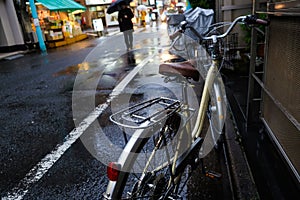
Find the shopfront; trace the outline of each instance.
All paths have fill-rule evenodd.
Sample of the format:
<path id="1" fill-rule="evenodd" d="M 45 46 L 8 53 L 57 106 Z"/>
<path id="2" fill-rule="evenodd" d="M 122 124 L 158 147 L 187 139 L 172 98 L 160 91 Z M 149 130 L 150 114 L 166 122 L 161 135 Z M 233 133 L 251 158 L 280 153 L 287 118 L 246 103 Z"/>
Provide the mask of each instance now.
<path id="1" fill-rule="evenodd" d="M 85 7 L 71 0 L 59 1 L 61 0 L 37 0 L 36 6 L 41 29 L 42 29 L 44 40 L 48 47 L 57 47 L 73 43 L 87 38 L 87 35 L 82 32 L 80 13 L 85 11 L 86 9 Z M 35 28 L 32 24 L 33 30 Z"/>
<path id="2" fill-rule="evenodd" d="M 93 25 L 93 21 L 99 19 L 101 19 L 104 27 L 112 26 L 114 25 L 118 25 L 117 16 L 116 14 L 107 14 L 106 11 L 107 9 L 113 1 L 111 0 L 86 0 L 87 12 L 88 13 L 87 18 L 87 24 L 91 27 L 89 28 L 94 28 Z"/>
<path id="3" fill-rule="evenodd" d="M 112 26 L 118 26 L 118 12 L 116 12 L 109 14 L 107 12 L 108 7 L 114 2 L 117 0 L 85 0 L 85 2 L 87 9 L 85 13 L 87 18 L 87 26 L 90 28 L 94 29 L 93 25 L 93 21 L 96 19 L 97 20 L 101 19 L 102 22 L 105 29 L 106 28 Z M 136 24 L 138 19 L 138 11 L 135 9 L 140 1 L 143 1 L 141 0 L 132 0 L 129 5 L 132 9 L 136 17 L 134 18 L 133 19 L 133 23 Z M 143 0 L 148 3 L 148 0 Z"/>

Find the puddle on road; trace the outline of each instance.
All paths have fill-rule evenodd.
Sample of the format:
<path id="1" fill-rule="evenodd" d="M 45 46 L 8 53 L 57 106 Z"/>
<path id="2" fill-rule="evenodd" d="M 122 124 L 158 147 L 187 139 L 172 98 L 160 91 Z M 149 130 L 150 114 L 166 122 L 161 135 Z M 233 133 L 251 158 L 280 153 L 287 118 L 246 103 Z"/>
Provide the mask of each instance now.
<path id="1" fill-rule="evenodd" d="M 133 52 L 129 52 L 127 53 L 122 55 L 118 58 L 117 59 L 112 55 L 109 54 L 102 57 L 95 63 L 86 62 L 80 63 L 76 65 L 69 66 L 64 69 L 53 74 L 53 77 L 70 75 L 75 76 L 79 73 L 85 73 L 99 71 L 96 69 L 105 69 L 107 72 L 107 74 L 115 74 L 114 69 L 120 68 L 124 68 L 133 67 L 137 65 L 137 62 L 141 62 L 145 57 L 145 55 L 140 53 Z"/>
<path id="2" fill-rule="evenodd" d="M 85 47 L 86 48 L 96 47 L 98 45 L 94 44 L 90 44 Z"/>
<path id="3" fill-rule="evenodd" d="M 68 75 L 77 75 L 77 73 L 78 73 L 90 70 L 91 66 L 90 63 L 84 62 L 79 64 L 71 66 L 70 66 L 66 68 L 65 69 L 60 71 L 53 74 L 54 77 Z"/>
<path id="4" fill-rule="evenodd" d="M 127 53 L 123 54 L 117 58 L 115 57 L 116 55 L 112 53 L 112 54 L 109 53 L 100 57 L 100 55 L 98 61 L 94 62 L 85 62 L 70 66 L 69 66 L 64 69 L 53 74 L 54 77 L 61 76 L 71 75 L 73 76 L 78 74 L 79 73 L 84 73 L 97 71 L 97 69 L 105 69 L 105 74 L 115 74 L 114 70 L 117 69 L 125 69 L 125 71 L 127 71 L 136 66 L 140 63 L 148 56 L 156 50 L 152 48 L 143 48 L 145 49 L 140 49 L 127 52 Z M 175 56 L 173 56 L 166 51 L 162 51 L 161 53 L 160 51 L 160 59 L 164 61 L 172 59 Z"/>

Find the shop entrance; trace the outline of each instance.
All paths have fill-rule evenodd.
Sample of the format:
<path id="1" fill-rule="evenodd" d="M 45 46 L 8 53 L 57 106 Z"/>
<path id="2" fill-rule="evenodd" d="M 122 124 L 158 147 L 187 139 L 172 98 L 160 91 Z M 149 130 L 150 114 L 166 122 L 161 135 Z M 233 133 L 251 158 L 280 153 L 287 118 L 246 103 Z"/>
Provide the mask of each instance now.
<path id="1" fill-rule="evenodd" d="M 60 10 L 57 8 L 51 10 L 45 5 L 37 5 L 37 11 L 41 29 L 42 29 L 44 39 L 48 47 L 57 47 L 70 44 L 87 38 L 86 34 L 82 32 L 81 20 L 80 20 L 75 16 L 83 11 L 79 12 L 73 12 L 79 9 L 75 9 Z M 32 26 L 34 30 L 34 26 L 32 25 Z"/>

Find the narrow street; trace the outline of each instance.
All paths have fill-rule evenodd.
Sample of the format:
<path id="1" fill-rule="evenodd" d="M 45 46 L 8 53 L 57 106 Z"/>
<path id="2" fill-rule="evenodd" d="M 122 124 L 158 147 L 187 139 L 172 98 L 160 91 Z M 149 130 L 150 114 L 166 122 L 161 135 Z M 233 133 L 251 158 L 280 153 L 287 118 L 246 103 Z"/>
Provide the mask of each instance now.
<path id="1" fill-rule="evenodd" d="M 290 200 L 300 195 L 300 163 L 299 159 L 300 131 L 300 76 L 299 66 L 300 0 L 278 0 L 256 1 L 244 0 L 231 1 L 189 0 L 155 1 L 137 0 L 0 0 L 0 200 L 106 199 L 118 199 L 120 190 L 126 197 L 147 196 L 142 199 L 163 199 L 210 200 L 271 199 Z M 110 181 L 107 176 L 116 174 L 115 167 L 123 169 L 117 179 L 125 179 L 127 183 Z M 128 32 L 123 32 L 123 22 L 130 26 Z M 133 46 L 131 41 L 132 21 L 134 25 Z M 185 34 L 180 38 L 175 31 L 179 29 Z M 160 98 L 164 100 L 146 104 L 152 100 Z M 171 61 L 173 65 L 164 64 Z M 174 183 L 175 189 L 170 186 Z"/>
<path id="2" fill-rule="evenodd" d="M 2 199 L 102 199 L 102 195 L 105 191 L 108 180 L 106 176 L 106 164 L 118 158 L 120 152 L 114 150 L 124 145 L 120 128 L 112 124 L 109 120 L 109 115 L 120 106 L 127 106 L 125 99 L 131 99 L 137 102 L 145 100 L 156 96 L 175 95 L 179 93 L 177 86 L 165 83 L 162 75 L 158 74 L 158 65 L 171 58 L 167 51 L 169 42 L 165 23 L 160 26 L 135 29 L 134 38 L 134 50 L 129 52 L 125 50 L 122 34 L 117 32 L 109 36 L 89 39 L 70 45 L 54 49 L 48 49 L 48 54 L 44 55 L 34 52 L 18 56 L 14 59 L 0 59 L 0 77 L 1 81 L 0 90 L 0 122 L 1 126 L 0 159 L 0 195 Z M 233 152 L 224 152 L 222 148 L 211 152 L 205 159 L 204 165 L 206 169 L 221 173 L 222 179 L 211 180 L 201 173 L 201 167 L 194 172 L 188 185 L 187 194 L 187 199 L 233 199 L 233 196 L 257 195 L 254 182 L 249 174 L 247 162 L 239 145 L 234 131 L 235 127 L 225 126 L 227 143 L 224 148 L 232 148 Z M 235 82 L 229 81 L 227 87 L 237 90 L 243 88 L 235 86 Z M 226 76 L 235 75 L 231 80 L 240 77 L 230 72 Z M 259 180 L 258 185 L 262 185 L 266 180 Z M 232 169 L 228 169 L 229 164 Z"/>

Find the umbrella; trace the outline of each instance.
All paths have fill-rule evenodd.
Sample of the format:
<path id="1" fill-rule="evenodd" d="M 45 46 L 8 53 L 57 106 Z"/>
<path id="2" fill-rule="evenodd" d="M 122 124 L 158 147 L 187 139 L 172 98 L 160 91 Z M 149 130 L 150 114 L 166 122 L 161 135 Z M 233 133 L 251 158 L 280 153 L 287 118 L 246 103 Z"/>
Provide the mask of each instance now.
<path id="1" fill-rule="evenodd" d="M 126 5 L 130 5 L 128 4 L 133 0 L 118 0 L 114 1 L 109 7 L 108 6 L 107 13 L 110 14 L 114 12 L 122 10 L 121 9 L 120 3 L 121 5 L 121 3 L 125 3 Z"/>
<path id="2" fill-rule="evenodd" d="M 182 2 L 178 2 L 176 5 L 176 7 L 185 7 L 186 5 L 186 4 Z"/>
<path id="3" fill-rule="evenodd" d="M 136 9 L 140 11 L 145 10 L 147 10 L 147 7 L 145 5 L 141 4 L 142 5 L 138 5 Z"/>

